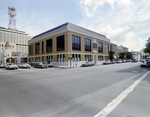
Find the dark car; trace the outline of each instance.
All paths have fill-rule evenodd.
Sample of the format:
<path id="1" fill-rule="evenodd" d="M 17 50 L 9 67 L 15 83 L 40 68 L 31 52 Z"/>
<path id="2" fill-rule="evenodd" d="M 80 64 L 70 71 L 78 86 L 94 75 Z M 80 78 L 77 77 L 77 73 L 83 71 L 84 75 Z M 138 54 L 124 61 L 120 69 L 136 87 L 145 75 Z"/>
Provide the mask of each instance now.
<path id="1" fill-rule="evenodd" d="M 93 62 L 86 62 L 86 63 L 81 65 L 81 67 L 95 66 L 94 65 L 96 64 Z"/>
<path id="2" fill-rule="evenodd" d="M 140 68 L 146 68 L 147 64 L 147 62 L 142 62 L 140 66 L 142 67 Z"/>
<path id="3" fill-rule="evenodd" d="M 34 67 L 37 68 L 46 68 L 47 70 L 48 66 L 48 65 L 41 62 L 37 63 L 35 63 Z"/>
<path id="4" fill-rule="evenodd" d="M 31 62 L 30 65 L 33 66 L 35 65 L 35 62 Z"/>
<path id="5" fill-rule="evenodd" d="M 133 59 L 132 62 L 138 62 L 138 60 L 137 59 Z"/>

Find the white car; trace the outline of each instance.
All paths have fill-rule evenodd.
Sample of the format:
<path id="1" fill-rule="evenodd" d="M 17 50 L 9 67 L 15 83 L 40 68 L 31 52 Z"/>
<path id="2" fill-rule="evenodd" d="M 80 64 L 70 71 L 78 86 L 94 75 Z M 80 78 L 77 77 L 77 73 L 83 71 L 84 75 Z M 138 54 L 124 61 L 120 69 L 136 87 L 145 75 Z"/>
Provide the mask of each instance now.
<path id="1" fill-rule="evenodd" d="M 6 69 L 18 69 L 18 65 L 17 65 L 13 63 L 10 63 L 6 65 Z"/>
<path id="2" fill-rule="evenodd" d="M 27 63 L 22 63 L 18 65 L 20 69 L 21 68 L 32 68 L 30 67 L 32 66 Z"/>
<path id="3" fill-rule="evenodd" d="M 1 63 L 0 66 L 0 68 L 5 68 L 6 67 L 6 63 Z"/>

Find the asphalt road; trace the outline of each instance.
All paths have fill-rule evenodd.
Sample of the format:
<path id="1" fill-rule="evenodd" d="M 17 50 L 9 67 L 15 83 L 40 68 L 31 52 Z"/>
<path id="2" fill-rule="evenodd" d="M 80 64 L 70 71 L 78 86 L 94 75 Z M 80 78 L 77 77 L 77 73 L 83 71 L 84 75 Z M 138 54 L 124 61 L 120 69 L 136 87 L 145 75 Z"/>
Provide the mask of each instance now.
<path id="1" fill-rule="evenodd" d="M 140 68 L 140 63 L 123 63 L 121 64 L 107 65 L 103 65 L 91 67 L 63 69 L 58 68 L 38 69 L 36 68 L 26 69 L 10 70 L 0 69 L 0 117 L 107 117 L 150 117 L 150 73 L 144 68 Z"/>

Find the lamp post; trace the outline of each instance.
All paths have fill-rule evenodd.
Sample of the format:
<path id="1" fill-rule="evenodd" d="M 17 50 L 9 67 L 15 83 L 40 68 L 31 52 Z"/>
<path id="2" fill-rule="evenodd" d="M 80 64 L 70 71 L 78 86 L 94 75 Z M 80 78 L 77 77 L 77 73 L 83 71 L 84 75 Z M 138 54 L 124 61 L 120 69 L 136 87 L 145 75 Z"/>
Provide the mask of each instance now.
<path id="1" fill-rule="evenodd" d="M 71 35 L 69 33 L 68 36 L 70 36 L 70 68 L 71 66 L 71 46 L 72 48 L 71 44 L 72 40 L 71 42 Z"/>

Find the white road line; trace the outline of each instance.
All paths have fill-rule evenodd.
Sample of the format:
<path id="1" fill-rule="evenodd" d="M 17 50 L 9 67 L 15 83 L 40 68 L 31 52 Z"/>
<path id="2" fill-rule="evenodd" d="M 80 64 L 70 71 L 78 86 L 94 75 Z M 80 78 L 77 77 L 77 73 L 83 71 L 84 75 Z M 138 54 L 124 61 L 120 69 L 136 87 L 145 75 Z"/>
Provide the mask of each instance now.
<path id="1" fill-rule="evenodd" d="M 112 102 L 111 102 L 102 110 L 97 114 L 93 117 L 107 117 L 110 113 L 111 112 L 119 105 L 119 102 L 120 104 L 122 100 L 126 98 L 129 93 L 132 92 L 137 85 L 150 73 L 150 71 L 147 72 L 141 77 L 137 80 L 129 87 L 119 95 L 116 99 L 112 100 Z"/>

